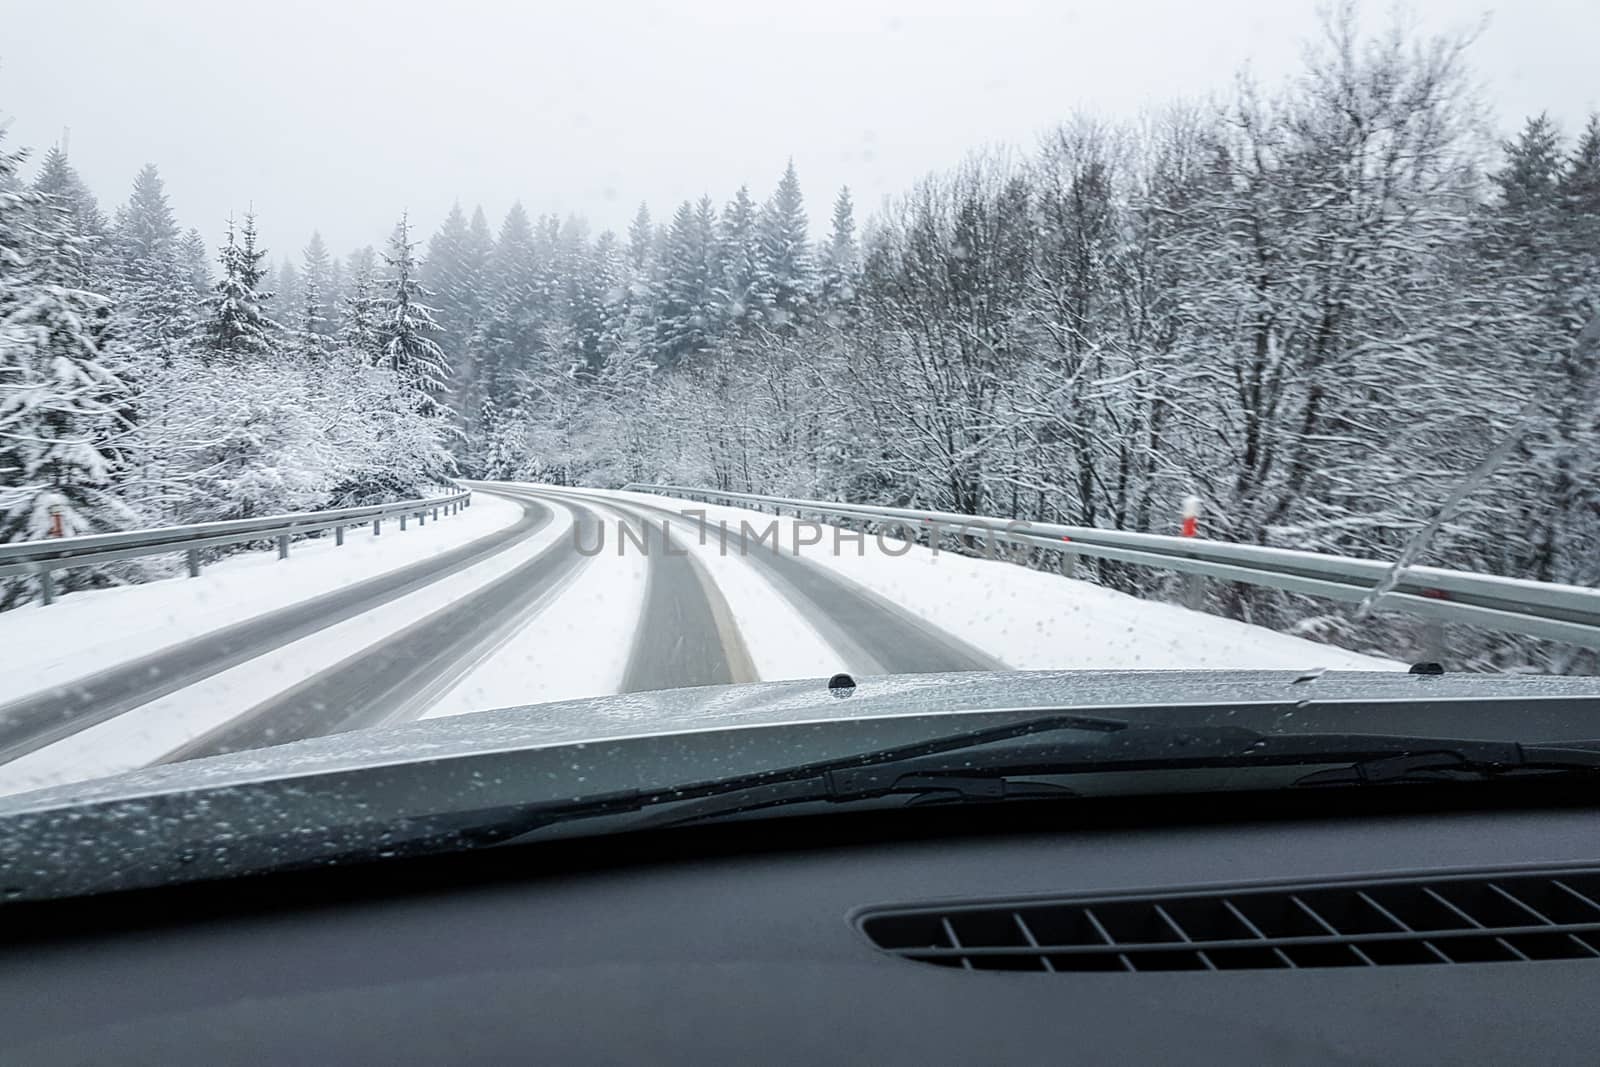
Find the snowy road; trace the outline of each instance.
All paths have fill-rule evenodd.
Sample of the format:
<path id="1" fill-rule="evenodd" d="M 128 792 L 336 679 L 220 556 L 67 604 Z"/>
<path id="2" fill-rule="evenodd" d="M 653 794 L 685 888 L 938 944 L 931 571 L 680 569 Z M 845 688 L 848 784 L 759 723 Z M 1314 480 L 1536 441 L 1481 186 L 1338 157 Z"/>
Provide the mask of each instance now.
<path id="1" fill-rule="evenodd" d="M 233 581 L 225 607 L 197 603 L 195 589 L 179 580 L 125 592 L 145 605 L 165 604 L 171 618 L 211 611 L 216 625 L 177 625 L 171 642 L 149 636 L 51 661 L 48 673 L 19 673 L 0 692 L 0 791 L 16 791 L 156 763 L 240 750 L 390 722 L 591 695 L 778 678 L 1012 668 L 1187 667 L 1393 668 L 1389 663 L 1003 563 L 935 553 L 920 547 L 828 533 L 808 548 L 792 520 L 731 508 L 705 507 L 705 525 L 680 513 L 694 505 L 636 494 L 497 484 L 480 486 L 481 514 L 453 529 L 443 523 L 388 551 L 419 554 L 326 592 L 285 600 L 283 576 L 336 566 L 326 556 L 256 567 Z M 44 646 L 58 625 L 126 627 L 130 600 L 91 592 L 65 608 L 16 611 L 0 617 L 0 647 Z"/>

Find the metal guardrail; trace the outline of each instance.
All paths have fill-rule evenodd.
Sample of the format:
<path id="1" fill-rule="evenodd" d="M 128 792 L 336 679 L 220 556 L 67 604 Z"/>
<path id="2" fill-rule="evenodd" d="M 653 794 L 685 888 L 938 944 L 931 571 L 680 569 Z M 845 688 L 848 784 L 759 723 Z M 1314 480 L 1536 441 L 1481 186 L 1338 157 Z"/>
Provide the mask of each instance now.
<path id="1" fill-rule="evenodd" d="M 980 535 L 998 542 L 1044 547 L 1063 554 L 1063 569 L 1069 573 L 1076 556 L 1083 555 L 1277 589 L 1344 602 L 1363 602 L 1390 572 L 1391 562 L 1244 544 L 913 509 L 872 506 L 667 485 L 631 483 L 623 488 L 705 502 L 793 510 L 798 517 L 808 513 L 823 518 L 855 519 L 936 533 Z M 1407 613 L 1438 623 L 1449 622 L 1600 648 L 1600 590 L 1420 566 L 1407 568 L 1397 585 L 1374 602 L 1375 610 Z"/>
<path id="2" fill-rule="evenodd" d="M 53 571 L 125 559 L 185 552 L 189 577 L 201 574 L 200 549 L 274 538 L 280 558 L 287 558 L 292 540 L 298 536 L 333 528 L 337 545 L 343 545 L 345 528 L 371 524 L 375 535 L 380 535 L 383 520 L 397 517 L 400 529 L 405 530 L 408 518 L 415 517 L 422 526 L 430 515 L 435 519 L 471 506 L 470 490 L 439 497 L 402 501 L 389 504 L 110 533 L 0 544 L 0 577 L 29 574 L 40 578 L 42 602 L 49 605 L 55 598 Z"/>

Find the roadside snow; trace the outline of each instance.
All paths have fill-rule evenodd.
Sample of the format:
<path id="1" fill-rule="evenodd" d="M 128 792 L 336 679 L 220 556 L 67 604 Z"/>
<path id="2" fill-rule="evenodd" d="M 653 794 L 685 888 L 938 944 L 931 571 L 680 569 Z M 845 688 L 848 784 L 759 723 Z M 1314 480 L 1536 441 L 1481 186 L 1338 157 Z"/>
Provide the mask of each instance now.
<path id="1" fill-rule="evenodd" d="M 293 544 L 288 560 L 279 560 L 272 550 L 239 554 L 207 567 L 199 578 L 176 577 L 138 585 L 68 594 L 49 607 L 33 604 L 0 614 L 0 647 L 5 649 L 6 670 L 0 676 L 0 704 L 184 642 L 216 629 L 422 561 L 514 524 L 522 514 L 521 506 L 504 498 L 475 493 L 471 508 L 419 527 L 412 521 L 402 534 L 396 521 L 386 520 L 378 537 L 367 528 L 347 530 L 344 547 L 336 547 L 331 535 Z"/>
<path id="2" fill-rule="evenodd" d="M 572 512 L 553 504 L 554 518 L 540 531 L 472 566 L 367 612 L 292 642 L 159 699 L 130 710 L 0 766 L 0 793 L 10 793 L 109 774 L 149 764 L 275 695 L 373 645 L 500 578 L 551 545 L 571 538 Z M 522 513 L 519 505 L 481 493 L 465 514 L 502 505 L 513 520 Z"/>
<path id="3" fill-rule="evenodd" d="M 801 555 L 889 599 L 1017 669 L 1269 669 L 1403 670 L 1397 661 L 1363 655 L 1237 621 L 1141 599 L 1084 582 L 1004 562 L 971 558 L 890 539 L 867 538 L 859 551 L 852 535 L 841 539 L 835 553 L 835 527 L 825 527 L 821 543 L 800 549 Z M 607 496 L 677 509 L 705 508 L 715 544 L 715 523 L 725 519 L 733 532 L 746 519 L 759 529 L 774 520 L 780 524 L 782 552 L 793 553 L 795 520 L 740 508 L 699 504 L 649 494 L 618 491 Z"/>

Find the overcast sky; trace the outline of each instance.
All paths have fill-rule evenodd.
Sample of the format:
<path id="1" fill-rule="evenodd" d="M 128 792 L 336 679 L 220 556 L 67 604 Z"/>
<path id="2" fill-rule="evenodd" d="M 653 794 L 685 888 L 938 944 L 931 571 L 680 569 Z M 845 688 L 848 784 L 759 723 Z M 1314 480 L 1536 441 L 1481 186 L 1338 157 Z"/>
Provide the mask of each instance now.
<path id="1" fill-rule="evenodd" d="M 70 156 L 108 210 L 123 198 L 142 163 L 158 163 L 181 220 L 215 240 L 227 215 L 253 203 L 275 259 L 298 250 L 316 227 L 338 254 L 385 237 L 403 208 L 429 233 L 456 199 L 485 207 L 493 226 L 516 198 L 532 212 L 579 213 L 599 227 L 623 228 L 641 199 L 661 218 L 682 199 L 710 192 L 719 205 L 744 181 L 763 199 L 792 154 L 819 233 L 836 187 L 851 184 L 861 212 L 983 143 L 1031 144 L 1041 130 L 1079 108 L 1121 118 L 1173 98 L 1225 91 L 1243 63 L 1273 82 L 1297 65 L 1301 42 L 1316 30 L 1312 0 L 972 0 L 620 1 L 340 0 L 0 0 L 0 122 L 9 121 L 8 143 L 44 150 L 70 126 Z M 1509 0 L 1498 5 L 1474 51 L 1475 68 L 1502 126 L 1546 108 L 1571 132 L 1600 101 L 1594 42 L 1600 41 L 1600 4 L 1593 0 Z M 1425 30 L 1473 28 L 1492 6 L 1470 0 L 1417 0 L 1409 8 Z M 1367 3 L 1364 17 L 1374 29 L 1388 20 L 1388 4 Z"/>

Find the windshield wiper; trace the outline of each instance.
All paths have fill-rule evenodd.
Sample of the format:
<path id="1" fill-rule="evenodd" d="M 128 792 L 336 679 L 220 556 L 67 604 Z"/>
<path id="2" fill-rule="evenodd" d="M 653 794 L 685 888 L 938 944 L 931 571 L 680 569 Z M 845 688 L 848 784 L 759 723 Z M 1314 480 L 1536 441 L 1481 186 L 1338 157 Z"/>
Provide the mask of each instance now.
<path id="1" fill-rule="evenodd" d="M 1515 751 L 1496 758 L 1484 758 L 1481 752 L 1449 751 L 1418 752 L 1374 758 L 1306 775 L 1294 784 L 1301 786 L 1333 786 L 1483 780 L 1523 774 L 1549 774 L 1600 770 L 1600 740 L 1514 745 Z"/>
<path id="2" fill-rule="evenodd" d="M 540 803 L 495 811 L 465 827 L 458 826 L 448 832 L 457 844 L 472 846 L 498 844 L 559 822 L 639 811 L 659 804 L 675 804 L 709 798 L 756 794 L 764 790 L 772 794 L 770 803 L 797 803 L 810 799 L 817 780 L 835 771 L 866 768 L 881 764 L 900 764 L 920 758 L 952 753 L 1045 733 L 1071 731 L 1113 735 L 1137 725 L 1129 720 L 1071 714 L 1046 715 L 1015 723 L 940 736 L 917 742 L 777 769 L 727 777 L 656 790 L 627 790 L 586 797 L 570 803 Z M 987 781 L 981 788 L 990 791 L 995 787 Z M 944 788 L 960 791 L 960 787 L 952 783 Z M 753 801 L 768 807 L 769 800 Z"/>
<path id="3" fill-rule="evenodd" d="M 1600 740 L 1527 743 L 1461 738 L 1349 733 L 1268 734 L 1244 728 L 1162 724 L 1072 715 L 1050 715 L 1009 725 L 959 733 L 841 758 L 657 789 L 625 790 L 563 803 L 540 803 L 475 814 L 471 824 L 454 826 L 440 844 L 467 847 L 502 844 L 558 823 L 664 807 L 663 812 L 628 824 L 630 829 L 660 827 L 790 805 L 856 802 L 909 793 L 912 803 L 981 802 L 1079 795 L 1065 786 L 1029 779 L 1118 772 L 1340 765 L 1287 784 L 1323 786 L 1493 778 L 1517 772 L 1592 772 L 1600 769 Z M 1093 742 L 1047 741 L 1034 736 L 1065 730 L 1103 735 Z M 975 748 L 1033 737 L 1031 742 L 975 756 Z"/>
<path id="4" fill-rule="evenodd" d="M 917 760 L 917 772 L 882 766 L 828 772 L 824 776 L 768 790 L 758 787 L 717 795 L 702 803 L 673 808 L 638 824 L 638 829 L 675 825 L 785 805 L 813 802 L 847 803 L 905 793 L 917 794 L 908 804 L 1015 799 L 1080 795 L 1067 787 L 1026 779 L 1102 773 L 1195 769 L 1261 768 L 1330 763 L 1349 764 L 1309 774 L 1289 784 L 1298 787 L 1480 780 L 1520 773 L 1567 773 L 1600 771 L 1600 740 L 1545 744 L 1359 734 L 1312 734 L 1266 735 L 1231 729 L 1211 734 L 1190 728 L 1132 727 L 1130 734 L 1164 747 L 1181 738 L 1188 750 L 1182 756 L 1158 752 L 1115 759 L 1042 759 L 1030 753 L 982 767 L 945 771 L 928 767 L 928 760 Z"/>

